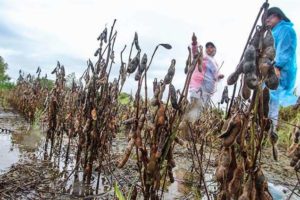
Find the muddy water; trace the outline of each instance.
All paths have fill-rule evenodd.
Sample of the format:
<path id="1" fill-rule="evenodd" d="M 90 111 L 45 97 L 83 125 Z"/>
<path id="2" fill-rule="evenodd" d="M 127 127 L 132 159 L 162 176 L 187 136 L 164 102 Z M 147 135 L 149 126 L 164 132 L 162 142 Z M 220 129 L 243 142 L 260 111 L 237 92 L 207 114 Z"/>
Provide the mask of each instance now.
<path id="1" fill-rule="evenodd" d="M 11 110 L 6 110 L 0 109 L 0 126 L 1 130 L 0 135 L 0 174 L 5 172 L 9 167 L 15 163 L 17 163 L 20 159 L 24 159 L 25 153 L 35 152 L 41 143 L 42 135 L 40 129 L 34 126 L 30 126 L 21 116 Z"/>
<path id="2" fill-rule="evenodd" d="M 35 126 L 31 126 L 19 115 L 9 110 L 0 109 L 0 128 L 10 130 L 9 132 L 0 132 L 0 174 L 5 173 L 9 167 L 16 163 L 21 159 L 27 159 L 26 155 L 33 153 L 41 153 L 40 147 L 43 147 L 43 135 L 41 129 Z M 191 167 L 192 165 L 189 159 L 184 155 L 186 150 L 176 147 L 174 157 L 176 161 L 176 166 L 173 171 L 174 171 L 175 182 L 171 184 L 167 182 L 167 188 L 163 196 L 166 199 L 206 199 L 206 197 L 197 196 L 195 186 L 198 181 L 192 178 Z M 279 173 L 283 174 L 281 166 L 277 166 L 281 168 L 281 172 L 272 170 L 271 173 L 267 173 L 266 175 L 272 183 L 269 184 L 270 191 L 273 195 L 275 200 L 287 199 L 287 198 L 291 192 L 284 184 L 288 175 L 284 177 L 275 174 Z M 209 168 L 205 176 L 209 191 L 214 193 L 217 189 L 217 185 L 214 180 L 214 168 Z M 108 185 L 112 184 L 108 181 L 109 177 L 101 177 L 100 189 L 99 193 L 113 192 L 113 189 Z M 113 146 L 115 146 L 115 153 L 122 152 L 126 145 L 126 141 L 121 138 L 114 142 Z M 76 183 L 76 182 L 72 177 L 66 187 L 73 187 L 69 190 L 76 193 L 76 190 L 82 190 L 81 185 Z M 70 163 L 66 169 L 70 172 L 73 168 L 75 163 Z M 62 165 L 57 167 L 62 171 L 63 159 L 57 163 Z M 269 166 L 268 158 L 266 162 L 268 165 L 263 167 L 267 169 Z M 300 199 L 300 197 L 294 196 L 290 199 Z M 132 176 L 132 171 L 129 171 L 128 177 Z M 95 180 L 96 182 L 97 173 L 94 173 Z M 271 166 L 276 166 L 276 162 Z M 122 174 L 125 170 L 120 170 Z M 287 158 L 284 162 L 288 162 Z M 288 188 L 293 188 L 292 185 Z"/>
<path id="3" fill-rule="evenodd" d="M 12 143 L 11 140 L 11 135 L 8 135 L 0 134 L 0 142 L 1 146 L 0 157 L 0 174 L 4 172 L 14 163 L 18 162 L 20 153 L 19 149 L 14 148 Z"/>

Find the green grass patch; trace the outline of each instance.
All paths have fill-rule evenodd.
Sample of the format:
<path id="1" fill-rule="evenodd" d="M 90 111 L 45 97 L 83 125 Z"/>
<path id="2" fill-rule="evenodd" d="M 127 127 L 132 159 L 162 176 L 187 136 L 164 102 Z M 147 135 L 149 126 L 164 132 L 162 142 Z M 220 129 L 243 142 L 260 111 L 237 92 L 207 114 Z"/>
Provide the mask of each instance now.
<path id="1" fill-rule="evenodd" d="M 10 82 L 4 82 L 0 83 L 0 90 L 10 90 L 14 88 L 15 86 L 15 84 Z"/>
<path id="2" fill-rule="evenodd" d="M 291 145 L 290 135 L 295 131 L 295 126 L 298 126 L 300 122 L 300 111 L 299 109 L 295 109 L 291 106 L 283 108 L 280 109 L 280 110 L 278 126 L 279 125 L 278 131 L 279 139 L 279 145 L 284 145 L 284 147 L 287 147 Z"/>
<path id="3" fill-rule="evenodd" d="M 120 104 L 127 105 L 130 103 L 131 97 L 129 94 L 123 92 L 123 93 L 120 94 L 118 99 Z"/>
<path id="4" fill-rule="evenodd" d="M 9 107 L 9 103 L 8 98 L 10 91 L 12 91 L 15 87 L 16 86 L 12 83 L 8 82 L 4 82 L 0 83 L 0 106 L 4 109 L 8 108 Z"/>

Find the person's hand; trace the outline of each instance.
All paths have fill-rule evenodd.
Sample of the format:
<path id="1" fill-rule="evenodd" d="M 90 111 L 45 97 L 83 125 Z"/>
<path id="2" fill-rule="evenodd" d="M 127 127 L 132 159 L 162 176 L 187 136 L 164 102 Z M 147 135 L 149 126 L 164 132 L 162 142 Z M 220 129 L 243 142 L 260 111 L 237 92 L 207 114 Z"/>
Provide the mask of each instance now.
<path id="1" fill-rule="evenodd" d="M 224 75 L 223 74 L 219 74 L 218 77 L 219 80 L 224 78 Z"/>
<path id="2" fill-rule="evenodd" d="M 280 77 L 280 69 L 276 67 L 274 67 L 275 69 L 275 73 L 278 78 Z"/>

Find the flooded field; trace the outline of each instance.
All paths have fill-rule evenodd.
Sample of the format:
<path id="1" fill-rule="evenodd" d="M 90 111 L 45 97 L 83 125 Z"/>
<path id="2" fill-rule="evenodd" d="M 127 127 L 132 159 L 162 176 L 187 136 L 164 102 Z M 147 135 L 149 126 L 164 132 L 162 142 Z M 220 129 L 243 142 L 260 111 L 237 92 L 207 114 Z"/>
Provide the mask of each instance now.
<path id="1" fill-rule="evenodd" d="M 0 134 L 1 149 L 0 156 L 0 179 L 16 176 L 31 176 L 44 177 L 44 181 L 38 181 L 30 180 L 37 185 L 31 188 L 21 187 L 16 192 L 16 197 L 21 199 L 26 196 L 32 199 L 46 198 L 65 199 L 73 199 L 82 198 L 82 193 L 85 187 L 82 183 L 82 172 L 78 172 L 77 177 L 73 176 L 74 170 L 74 163 L 70 162 L 66 164 L 63 159 L 63 155 L 59 158 L 55 158 L 50 162 L 44 160 L 44 151 L 45 135 L 39 126 L 31 126 L 18 114 L 10 110 L 5 110 L 1 109 L 0 116 L 0 126 L 3 130 Z M 166 182 L 167 188 L 163 195 L 163 199 L 208 199 L 197 193 L 195 187 L 199 177 L 193 175 L 193 167 L 186 148 L 177 146 L 174 153 L 174 157 L 176 164 L 174 171 L 175 183 Z M 280 151 L 280 162 L 273 161 L 267 153 L 264 157 L 263 167 L 269 172 L 265 173 L 269 180 L 269 189 L 275 199 L 287 199 L 290 195 L 293 188 L 297 182 L 295 175 L 292 170 L 288 165 L 289 160 L 285 155 L 284 151 Z M 89 197 L 91 198 L 106 199 L 114 198 L 114 190 L 111 186 L 115 180 L 118 180 L 120 186 L 125 185 L 132 184 L 138 181 L 138 173 L 134 162 L 130 161 L 125 169 L 117 169 L 114 162 L 110 164 L 101 176 L 97 192 Z M 218 184 L 214 178 L 214 167 L 210 164 L 205 174 L 205 179 L 208 184 L 208 189 L 212 195 L 210 199 L 215 199 L 218 188 Z M 120 135 L 113 141 L 113 151 L 115 155 L 121 155 L 126 146 L 125 137 Z M 92 188 L 97 188 L 97 180 L 98 172 L 93 172 Z M 289 199 L 299 199 L 299 188 L 297 188 L 294 195 Z M 8 188 L 0 185 L 0 191 L 5 192 Z M 42 175 L 34 170 L 39 170 L 44 171 Z M 9 200 L 9 195 L 1 197 Z M 70 157 L 75 156 L 71 150 Z M 214 162 L 214 158 L 212 158 L 212 163 Z M 16 182 L 13 184 L 22 184 Z M 49 190 L 47 193 L 45 189 Z"/>

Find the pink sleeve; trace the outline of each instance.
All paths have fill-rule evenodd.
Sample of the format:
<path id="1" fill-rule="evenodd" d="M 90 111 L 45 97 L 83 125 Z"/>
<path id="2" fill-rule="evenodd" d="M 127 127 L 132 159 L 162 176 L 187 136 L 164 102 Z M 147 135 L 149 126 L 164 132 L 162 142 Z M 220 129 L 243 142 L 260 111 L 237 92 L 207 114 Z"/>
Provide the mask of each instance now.
<path id="1" fill-rule="evenodd" d="M 189 88 L 192 89 L 198 90 L 201 86 L 204 79 L 204 75 L 206 71 L 206 62 L 203 61 L 202 68 L 202 72 L 199 72 L 198 67 L 198 65 L 196 66 L 194 71 L 192 75 L 190 83 Z"/>

